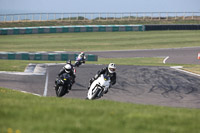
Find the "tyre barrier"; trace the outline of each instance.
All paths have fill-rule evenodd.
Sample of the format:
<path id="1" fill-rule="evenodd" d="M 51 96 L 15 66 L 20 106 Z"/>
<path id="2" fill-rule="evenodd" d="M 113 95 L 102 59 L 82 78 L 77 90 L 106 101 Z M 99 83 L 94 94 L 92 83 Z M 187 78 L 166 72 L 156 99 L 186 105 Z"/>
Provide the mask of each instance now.
<path id="1" fill-rule="evenodd" d="M 55 61 L 65 61 L 70 60 L 75 61 L 78 55 L 78 54 L 59 53 L 36 53 L 20 52 L 0 52 L 0 59 L 9 60 L 38 60 Z M 90 54 L 86 54 L 86 61 L 98 61 L 98 56 L 96 55 Z"/>
<path id="2" fill-rule="evenodd" d="M 64 33 L 81 32 L 110 32 L 127 31 L 144 31 L 145 29 L 146 28 L 142 25 L 81 25 L 83 26 L 79 25 L 81 26 L 54 26 L 36 27 L 24 27 L 6 28 L 0 28 L 0 35 L 11 35 L 28 34 L 34 34 L 51 33 Z"/>

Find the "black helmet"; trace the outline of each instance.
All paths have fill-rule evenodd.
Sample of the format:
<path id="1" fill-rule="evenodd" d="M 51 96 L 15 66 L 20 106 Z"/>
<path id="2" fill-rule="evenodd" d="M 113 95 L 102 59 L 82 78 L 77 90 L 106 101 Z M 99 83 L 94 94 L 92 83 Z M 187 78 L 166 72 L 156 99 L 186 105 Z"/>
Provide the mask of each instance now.
<path id="1" fill-rule="evenodd" d="M 65 63 L 70 64 L 71 64 L 71 60 L 69 60 Z"/>

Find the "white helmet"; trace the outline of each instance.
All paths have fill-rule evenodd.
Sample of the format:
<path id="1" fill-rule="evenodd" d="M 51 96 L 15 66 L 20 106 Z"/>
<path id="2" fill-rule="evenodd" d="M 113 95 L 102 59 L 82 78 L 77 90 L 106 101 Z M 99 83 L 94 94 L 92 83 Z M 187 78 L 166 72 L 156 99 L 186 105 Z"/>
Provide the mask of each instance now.
<path id="1" fill-rule="evenodd" d="M 109 73 L 114 73 L 116 69 L 116 67 L 114 63 L 110 63 L 108 66 L 108 69 Z"/>
<path id="2" fill-rule="evenodd" d="M 67 64 L 64 66 L 66 73 L 70 73 L 71 69 L 71 65 Z"/>

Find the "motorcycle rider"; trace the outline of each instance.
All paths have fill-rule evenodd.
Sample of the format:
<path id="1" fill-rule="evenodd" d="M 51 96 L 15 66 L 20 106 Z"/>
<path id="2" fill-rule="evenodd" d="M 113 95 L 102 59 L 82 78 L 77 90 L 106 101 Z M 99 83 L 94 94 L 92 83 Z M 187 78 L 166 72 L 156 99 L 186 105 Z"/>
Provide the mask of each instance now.
<path id="1" fill-rule="evenodd" d="M 84 64 L 85 63 L 86 57 L 84 52 L 82 52 L 78 55 L 77 60 L 81 60 Z"/>
<path id="2" fill-rule="evenodd" d="M 89 85 L 88 89 L 88 91 L 91 85 L 94 81 L 95 80 L 102 74 L 106 74 L 105 75 L 110 77 L 111 83 L 109 88 L 112 88 L 110 87 L 116 83 L 116 71 L 115 73 L 116 67 L 114 63 L 111 63 L 107 66 L 109 67 L 106 67 L 98 71 L 96 75 L 92 78 L 91 77 Z M 108 91 L 109 90 L 105 90 L 104 93 L 106 94 Z"/>
<path id="3" fill-rule="evenodd" d="M 70 65 L 72 70 L 74 70 L 74 65 L 72 65 L 71 60 L 69 60 L 65 63 Z"/>
<path id="4" fill-rule="evenodd" d="M 60 71 L 58 75 L 60 77 L 62 74 L 67 73 L 72 77 L 72 81 L 71 79 L 73 85 L 75 82 L 75 77 L 76 77 L 73 70 L 73 66 L 72 66 L 71 62 L 68 62 Z M 71 89 L 72 84 L 69 89 L 70 91 Z"/>
<path id="5" fill-rule="evenodd" d="M 76 78 L 76 70 L 74 66 L 71 62 L 71 60 L 69 60 L 65 63 L 70 65 L 72 70 L 74 73 L 74 78 Z"/>

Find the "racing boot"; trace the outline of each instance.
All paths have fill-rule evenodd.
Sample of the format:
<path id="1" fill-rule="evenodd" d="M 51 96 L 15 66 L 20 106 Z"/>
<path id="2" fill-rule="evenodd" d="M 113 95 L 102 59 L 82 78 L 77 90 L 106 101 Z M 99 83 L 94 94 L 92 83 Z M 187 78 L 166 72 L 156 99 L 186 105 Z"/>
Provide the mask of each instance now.
<path id="1" fill-rule="evenodd" d="M 89 90 L 91 85 L 95 79 L 93 78 L 91 78 L 89 82 L 88 90 Z"/>
<path id="2" fill-rule="evenodd" d="M 69 87 L 68 90 L 71 90 L 72 86 L 72 84 L 71 84 L 67 87 Z"/>
<path id="3" fill-rule="evenodd" d="M 88 91 L 90 88 L 90 86 L 88 86 Z"/>

